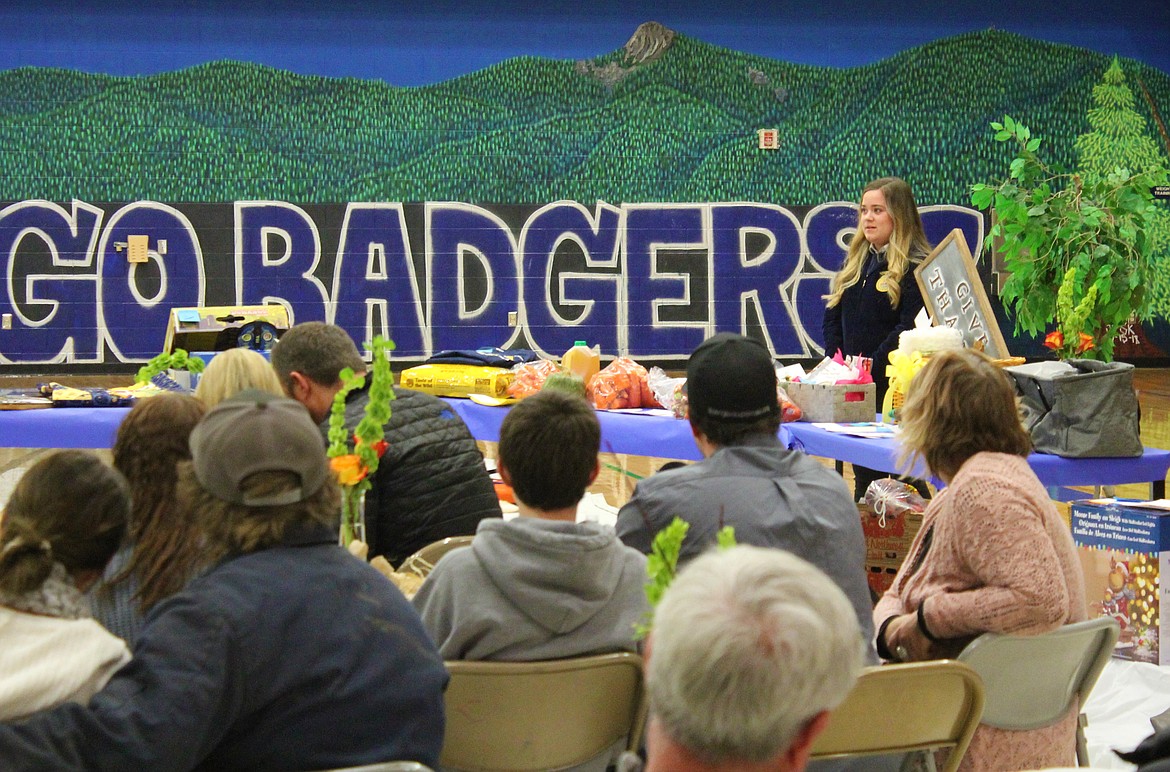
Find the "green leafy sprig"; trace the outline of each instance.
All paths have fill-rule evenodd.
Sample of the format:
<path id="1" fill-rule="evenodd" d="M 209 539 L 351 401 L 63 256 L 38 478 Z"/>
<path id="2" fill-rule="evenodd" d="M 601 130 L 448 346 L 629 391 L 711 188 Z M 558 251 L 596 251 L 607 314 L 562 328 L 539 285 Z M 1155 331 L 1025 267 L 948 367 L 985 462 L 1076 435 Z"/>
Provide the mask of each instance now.
<path id="1" fill-rule="evenodd" d="M 647 557 L 647 581 L 645 585 L 645 594 L 650 608 L 642 622 L 635 625 L 635 638 L 644 639 L 651 631 L 654 611 L 677 574 L 681 549 L 691 525 L 681 518 L 676 516 L 671 523 L 657 532 L 652 540 L 651 551 Z M 715 534 L 719 549 L 726 549 L 737 545 L 733 526 L 724 526 Z"/>

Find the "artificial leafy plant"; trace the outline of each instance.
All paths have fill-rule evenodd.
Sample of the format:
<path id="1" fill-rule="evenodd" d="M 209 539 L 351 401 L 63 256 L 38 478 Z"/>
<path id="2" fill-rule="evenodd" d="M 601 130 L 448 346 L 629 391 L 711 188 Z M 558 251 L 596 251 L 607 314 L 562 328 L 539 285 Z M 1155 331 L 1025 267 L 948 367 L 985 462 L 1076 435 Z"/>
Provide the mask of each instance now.
<path id="1" fill-rule="evenodd" d="M 1060 355 L 1112 360 L 1115 334 L 1133 317 L 1149 319 L 1149 304 L 1145 289 L 1150 277 L 1151 247 L 1146 230 L 1152 211 L 1151 186 L 1165 182 L 1165 169 L 1134 172 L 1117 166 L 1107 173 L 1061 171 L 1046 164 L 1037 153 L 1043 142 L 1024 125 L 1005 115 L 1003 122 L 992 122 L 996 141 L 1015 144 L 1016 152 L 1006 180 L 972 186 L 971 202 L 978 208 L 993 211 L 994 221 L 984 246 L 990 250 L 998 248 L 1010 273 L 1000 295 L 1014 314 L 1016 333 L 1042 334 L 1055 322 L 1057 328 L 1045 342 Z"/>
<path id="2" fill-rule="evenodd" d="M 636 637 L 640 639 L 647 636 L 652 626 L 653 612 L 677 574 L 678 561 L 682 546 L 690 527 L 689 523 L 676 516 L 671 523 L 656 533 L 651 546 L 651 551 L 647 558 L 647 581 L 645 585 L 645 592 L 650 608 L 644 620 L 635 627 Z M 736 545 L 733 526 L 725 526 L 717 532 L 717 543 L 720 549 L 725 549 Z"/>
<path id="3" fill-rule="evenodd" d="M 172 353 L 161 353 L 150 360 L 142 367 L 138 371 L 136 375 L 136 383 L 148 383 L 156 375 L 170 369 L 185 370 L 194 373 L 201 373 L 204 369 L 204 361 L 197 357 L 191 357 L 186 350 L 179 348 Z"/>

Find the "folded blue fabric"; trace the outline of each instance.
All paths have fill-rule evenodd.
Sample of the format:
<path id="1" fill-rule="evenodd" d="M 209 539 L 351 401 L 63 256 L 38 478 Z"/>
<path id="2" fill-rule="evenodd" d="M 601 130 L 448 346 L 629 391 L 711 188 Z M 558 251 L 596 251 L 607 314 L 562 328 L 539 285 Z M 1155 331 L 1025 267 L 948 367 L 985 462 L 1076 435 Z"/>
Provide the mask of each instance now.
<path id="1" fill-rule="evenodd" d="M 426 364 L 460 364 L 503 367 L 508 368 L 516 364 L 534 361 L 539 358 L 535 351 L 528 349 L 504 349 L 492 347 L 486 347 L 474 350 L 444 350 L 436 353 L 426 360 Z"/>

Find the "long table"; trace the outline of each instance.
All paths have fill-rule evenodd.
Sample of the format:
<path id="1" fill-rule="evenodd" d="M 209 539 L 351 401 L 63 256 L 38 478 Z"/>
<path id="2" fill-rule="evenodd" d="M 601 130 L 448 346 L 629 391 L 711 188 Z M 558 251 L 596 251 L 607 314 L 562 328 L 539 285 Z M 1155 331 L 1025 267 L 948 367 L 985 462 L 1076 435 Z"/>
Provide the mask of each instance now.
<path id="1" fill-rule="evenodd" d="M 51 408 L 47 409 L 0 411 L 0 447 L 21 448 L 111 448 L 117 429 L 127 412 L 127 408 Z M 1142 457 L 1070 459 L 1046 454 L 1031 454 L 1027 460 L 1043 484 L 1048 487 L 1149 483 L 1152 498 L 1165 498 L 1165 478 L 1170 465 L 1170 451 L 1147 447 Z M 700 459 L 688 422 L 653 413 L 599 411 L 603 452 L 691 460 Z M 865 439 L 829 432 L 807 423 L 799 422 L 783 425 L 780 436 L 788 445 L 814 455 L 862 465 L 882 471 L 897 472 L 898 445 L 892 440 Z M 501 423 L 509 408 L 480 405 L 467 399 L 446 398 L 447 402 L 464 421 L 476 439 L 497 442 Z"/>
<path id="2" fill-rule="evenodd" d="M 1146 447 L 1142 456 L 1133 458 L 1066 458 L 1049 454 L 1031 453 L 1028 458 L 1029 464 L 1042 483 L 1050 489 L 1068 486 L 1106 486 L 1147 482 L 1151 487 L 1151 499 L 1165 498 L 1165 479 L 1170 466 L 1170 451 Z M 794 439 L 793 446 L 809 454 L 859 464 L 876 470 L 893 473 L 900 471 L 897 461 L 901 449 L 895 440 L 862 438 L 831 432 L 804 422 L 784 424 Z"/>
<path id="3" fill-rule="evenodd" d="M 21 448 L 81 448 L 104 449 L 112 446 L 118 428 L 129 408 L 47 408 L 39 409 L 0 411 L 0 447 Z M 695 445 L 688 421 L 644 411 L 621 412 L 597 411 L 602 428 L 601 449 L 605 452 L 689 460 L 698 460 L 701 456 Z M 476 439 L 497 442 L 501 423 L 509 408 L 480 405 L 468 399 L 444 398 L 455 413 L 463 419 Z"/>

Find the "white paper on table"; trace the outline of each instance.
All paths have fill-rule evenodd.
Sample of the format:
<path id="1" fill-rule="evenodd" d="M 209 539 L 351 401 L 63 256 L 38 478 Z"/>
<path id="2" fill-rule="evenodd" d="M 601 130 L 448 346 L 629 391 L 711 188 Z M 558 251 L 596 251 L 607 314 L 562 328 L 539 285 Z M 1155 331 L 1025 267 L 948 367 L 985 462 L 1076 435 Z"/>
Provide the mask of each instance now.
<path id="1" fill-rule="evenodd" d="M 895 439 L 898 433 L 898 427 L 894 425 L 874 422 L 836 423 L 811 422 L 810 425 L 835 434 L 842 434 L 867 439 Z"/>

